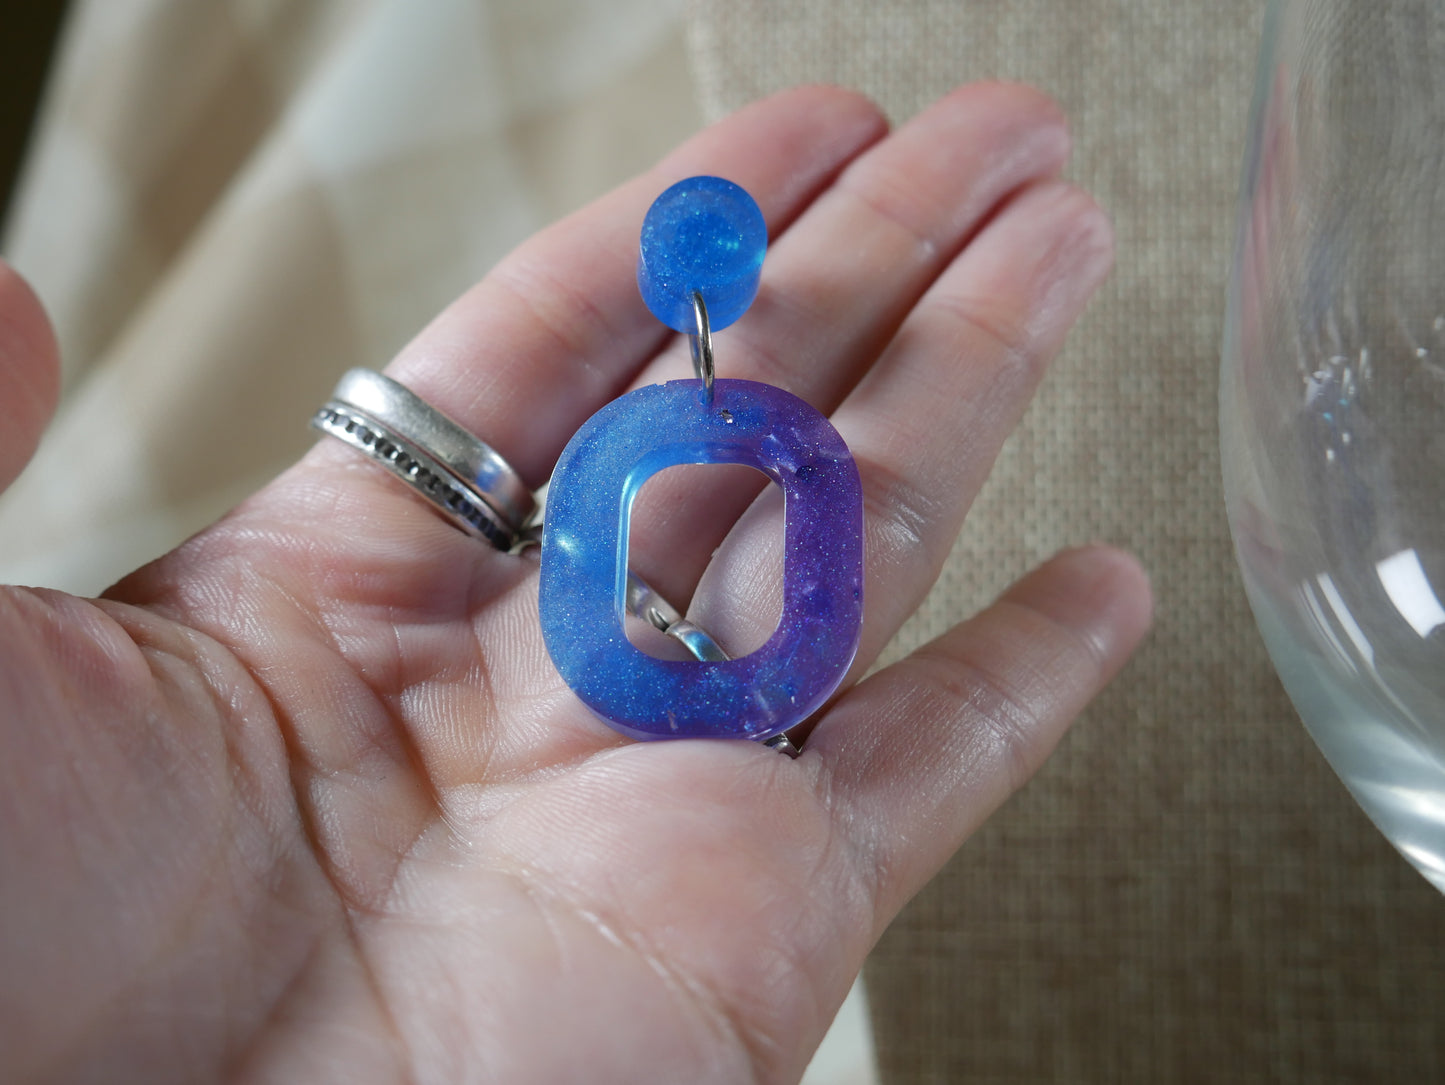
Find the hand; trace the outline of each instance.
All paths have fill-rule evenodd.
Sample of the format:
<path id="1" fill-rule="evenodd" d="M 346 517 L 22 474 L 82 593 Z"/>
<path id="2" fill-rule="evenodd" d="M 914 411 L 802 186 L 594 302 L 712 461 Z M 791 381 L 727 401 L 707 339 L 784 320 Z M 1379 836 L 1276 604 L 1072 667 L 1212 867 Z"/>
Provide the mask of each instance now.
<path id="1" fill-rule="evenodd" d="M 166 1081 L 232 1077 L 281 1081 L 720 1082 L 796 1080 L 883 927 L 979 824 L 1036 769 L 1072 718 L 1123 663 L 1149 624 L 1149 587 L 1133 559 L 1101 546 L 1062 554 L 1025 578 L 983 613 L 836 697 L 794 760 L 746 741 L 627 742 L 595 719 L 558 679 L 539 640 L 535 557 L 510 557 L 462 535 L 354 450 L 324 439 L 295 467 L 214 526 L 94 600 L 0 587 L 0 1062 L 6 1077 Z M 543 482 L 567 438 L 597 407 L 631 386 L 690 375 L 686 349 L 643 308 L 633 276 L 639 223 L 650 201 L 670 182 L 697 172 L 728 175 L 759 199 L 773 238 L 757 303 L 718 340 L 719 375 L 777 383 L 831 414 L 862 469 L 866 515 L 866 618 L 855 681 L 928 592 L 998 449 L 1111 258 L 1110 228 L 1088 196 L 1058 179 L 1068 140 L 1056 107 L 1025 87 L 982 84 L 958 91 L 891 135 L 870 103 L 837 89 L 797 89 L 756 104 L 696 136 L 656 168 L 531 240 L 423 331 L 388 371 L 500 450 L 533 486 Z M 764 624 L 777 586 L 761 576 L 781 523 L 775 492 L 717 468 L 720 488 L 658 478 L 636 520 L 632 567 L 728 644 Z M 0 482 L 13 476 L 31 449 L 54 397 L 55 351 L 34 299 L 12 273 L 0 272 Z"/>

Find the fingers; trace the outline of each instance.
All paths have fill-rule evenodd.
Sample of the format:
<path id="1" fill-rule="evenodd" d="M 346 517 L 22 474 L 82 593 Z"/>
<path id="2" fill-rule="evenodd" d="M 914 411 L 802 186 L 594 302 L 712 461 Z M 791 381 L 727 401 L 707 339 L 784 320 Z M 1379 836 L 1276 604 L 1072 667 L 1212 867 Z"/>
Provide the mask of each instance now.
<path id="1" fill-rule="evenodd" d="M 805 757 L 818 756 L 837 824 L 873 875 L 879 929 L 936 871 L 985 818 L 1034 773 L 1076 715 L 1122 666 L 1148 629 L 1153 604 L 1145 574 L 1131 556 L 1109 548 L 1095 547 L 1062 553 L 1017 583 L 989 609 L 856 687 L 833 710 L 808 739 Z"/>
<path id="2" fill-rule="evenodd" d="M 882 121 L 872 106 L 855 96 L 827 88 L 804 88 L 766 100 L 703 133 L 653 171 L 523 246 L 427 329 L 395 362 L 391 372 L 499 449 L 531 483 L 540 482 L 570 434 L 599 405 L 623 389 L 669 334 L 644 308 L 634 283 L 638 228 L 649 201 L 676 176 L 705 171 L 725 173 L 757 193 L 775 237 L 759 302 L 730 334 L 725 374 L 777 382 L 829 410 L 847 394 L 919 297 L 1012 192 L 1058 172 L 1068 148 L 1065 126 L 1056 106 L 1036 91 L 1016 85 L 982 84 L 958 90 L 881 143 Z M 691 481 L 661 478 L 650 484 L 634 518 L 634 562 L 665 595 L 684 605 L 707 557 L 759 486 L 747 472 L 736 472 L 726 485 L 690 495 Z M 687 373 L 687 362 L 675 357 L 649 365 L 641 379 L 665 379 Z M 342 456 L 345 450 L 326 448 L 321 455 Z"/>
<path id="3" fill-rule="evenodd" d="M 0 260 L 0 491 L 9 485 L 32 456 L 45 426 L 55 408 L 59 387 L 58 349 L 43 308 L 26 283 L 7 265 Z"/>
<path id="4" fill-rule="evenodd" d="M 1063 117 L 1052 101 L 1030 87 L 985 82 L 956 90 L 856 159 L 769 250 L 758 298 L 744 318 L 717 339 L 720 376 L 767 381 L 797 394 L 826 413 L 832 411 L 884 349 L 906 314 L 993 212 L 1019 189 L 1059 173 L 1070 142 Z M 635 561 L 664 596 L 685 603 L 710 554 L 758 488 L 758 477 L 740 476 L 730 488 L 697 483 L 697 471 L 655 481 L 651 503 L 639 510 Z M 689 374 L 686 343 L 679 343 L 643 370 L 636 383 L 652 383 Z M 668 510 L 666 520 L 653 526 L 646 519 L 648 507 Z"/>
<path id="5" fill-rule="evenodd" d="M 1039 179 L 1057 175 L 1067 157 L 1069 138 L 1059 107 L 1035 89 L 1018 84 L 980 83 L 957 89 L 853 161 L 785 234 L 770 245 L 757 300 L 743 320 L 718 343 L 728 362 L 726 376 L 761 380 L 784 388 L 829 411 L 882 350 L 905 314 L 987 218 L 1012 192 Z M 688 347 L 679 342 L 668 359 L 660 359 L 641 374 L 637 383 L 653 383 L 688 372 L 679 364 Z"/>
<path id="6" fill-rule="evenodd" d="M 859 464 L 865 496 L 865 624 L 857 668 L 867 666 L 931 587 L 959 531 L 963 517 L 1065 335 L 1111 264 L 1112 236 L 1106 219 L 1086 194 L 1062 182 L 1042 182 L 1015 195 L 940 276 L 905 321 L 877 364 L 832 416 Z M 691 616 L 728 646 L 761 644 L 780 609 L 781 500 L 770 490 L 745 516 L 700 583 Z"/>
<path id="7" fill-rule="evenodd" d="M 835 88 L 811 87 L 784 92 L 750 106 L 697 135 L 652 170 L 527 242 L 437 319 L 395 361 L 389 372 L 497 448 L 534 487 L 545 479 L 566 440 L 598 406 L 617 395 L 670 334 L 644 307 L 634 277 L 639 231 L 647 206 L 666 186 L 683 177 L 701 173 L 723 174 L 756 194 L 772 235 L 779 235 L 845 163 L 884 134 L 887 124 L 874 106 L 859 96 Z"/>
<path id="8" fill-rule="evenodd" d="M 934 286 L 912 314 L 878 366 L 833 417 L 857 458 L 864 483 L 868 575 L 865 585 L 869 614 L 860 656 L 870 660 L 916 608 L 937 577 L 970 506 L 1068 332 L 1113 263 L 1112 229 L 1087 193 L 1055 181 L 1035 186 L 1017 196 Z"/>

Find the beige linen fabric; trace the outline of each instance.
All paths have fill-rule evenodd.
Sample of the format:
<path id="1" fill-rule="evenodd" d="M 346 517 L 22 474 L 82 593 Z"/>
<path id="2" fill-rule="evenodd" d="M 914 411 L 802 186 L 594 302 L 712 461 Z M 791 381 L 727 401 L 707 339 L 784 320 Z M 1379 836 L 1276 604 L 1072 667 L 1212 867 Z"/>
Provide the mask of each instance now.
<path id="1" fill-rule="evenodd" d="M 862 88 L 901 120 L 960 81 L 994 75 L 1030 81 L 1055 94 L 1072 118 L 1076 145 L 1072 176 L 1096 193 L 1117 223 L 1118 265 L 999 462 L 934 595 L 894 648 L 900 653 L 958 621 L 1029 565 L 1061 546 L 1101 538 L 1133 547 L 1154 573 L 1159 626 L 1141 656 L 1069 737 L 1044 772 L 976 837 L 886 935 L 867 972 L 885 1082 L 1437 1082 L 1445 1079 L 1445 901 L 1376 834 L 1310 743 L 1275 681 L 1236 579 L 1219 486 L 1216 399 L 1224 288 L 1262 5 L 1244 0 L 787 0 L 738 0 L 695 8 L 691 42 L 706 109 L 715 115 L 783 85 L 818 79 Z"/>
<path id="2" fill-rule="evenodd" d="M 313 441 L 305 422 L 346 367 L 381 365 L 434 314 L 525 236 L 653 161 L 698 124 L 678 0 L 80 0 L 73 12 L 6 234 L 3 253 L 35 284 L 56 325 L 64 359 L 65 401 L 36 458 L 0 504 L 0 579 L 92 593 L 203 525 L 291 461 Z"/>

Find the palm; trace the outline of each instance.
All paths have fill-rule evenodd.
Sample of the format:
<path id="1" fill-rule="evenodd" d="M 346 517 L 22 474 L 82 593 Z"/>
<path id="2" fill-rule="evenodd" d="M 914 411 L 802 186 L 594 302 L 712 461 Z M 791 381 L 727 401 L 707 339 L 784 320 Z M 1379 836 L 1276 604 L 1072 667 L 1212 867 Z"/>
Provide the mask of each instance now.
<path id="1" fill-rule="evenodd" d="M 558 680 L 539 641 L 534 562 L 483 550 L 347 449 L 325 445 L 226 520 L 120 584 L 100 603 L 14 591 L 0 597 L 1 684 L 15 691 L 16 715 L 0 725 L 9 758 L 0 771 L 1 1046 L 20 1075 L 88 1070 L 151 1079 L 223 1075 L 450 1080 L 785 1080 L 799 1073 L 872 941 L 897 908 L 1045 753 L 1065 723 L 1124 657 L 1146 622 L 1147 594 L 1133 565 L 1099 550 L 1054 562 L 982 617 L 844 695 L 824 717 L 797 762 L 750 743 L 630 744 L 599 724 Z M 637 221 L 661 177 L 728 170 L 758 195 L 779 239 L 750 339 L 741 323 L 721 360 L 729 375 L 773 380 L 830 410 L 860 459 L 868 500 L 868 614 L 860 667 L 875 655 L 927 589 L 993 452 L 1102 267 L 1099 218 L 1080 195 L 1049 179 L 1063 155 L 1055 117 L 1036 96 L 1010 87 L 960 93 L 877 147 L 877 116 L 838 91 L 785 94 L 705 133 L 659 170 L 539 238 L 429 328 L 396 362 L 397 375 L 494 444 L 534 483 L 584 416 L 629 383 L 682 375 L 682 364 L 644 317 L 628 277 Z M 768 581 L 755 575 L 780 509 L 736 477 L 703 498 L 676 486 L 643 515 L 634 559 L 666 595 L 687 597 L 706 626 L 741 637 L 767 613 Z M 867 258 L 829 262 L 827 247 L 845 237 Z M 799 321 L 812 307 L 825 332 Z M 970 145 L 940 148 L 945 131 Z"/>

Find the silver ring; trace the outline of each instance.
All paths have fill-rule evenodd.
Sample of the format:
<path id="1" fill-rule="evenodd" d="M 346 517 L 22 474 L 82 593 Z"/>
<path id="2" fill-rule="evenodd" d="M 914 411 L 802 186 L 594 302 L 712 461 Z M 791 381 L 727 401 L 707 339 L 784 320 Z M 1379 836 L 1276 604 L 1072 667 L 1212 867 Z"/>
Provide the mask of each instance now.
<path id="1" fill-rule="evenodd" d="M 535 509 L 534 496 L 514 469 L 491 447 L 398 382 L 370 369 L 356 368 L 343 375 L 332 394 L 331 401 L 350 407 L 421 448 L 492 508 L 513 533 L 522 528 Z"/>
<path id="2" fill-rule="evenodd" d="M 455 476 L 446 465 L 406 436 L 372 419 L 339 400 L 331 400 L 316 412 L 311 421 L 313 427 L 352 446 L 385 468 L 432 504 L 437 511 L 468 534 L 482 538 L 500 550 L 511 550 L 516 533 L 478 493 Z"/>

